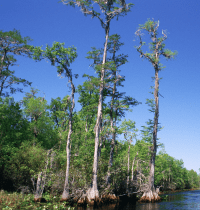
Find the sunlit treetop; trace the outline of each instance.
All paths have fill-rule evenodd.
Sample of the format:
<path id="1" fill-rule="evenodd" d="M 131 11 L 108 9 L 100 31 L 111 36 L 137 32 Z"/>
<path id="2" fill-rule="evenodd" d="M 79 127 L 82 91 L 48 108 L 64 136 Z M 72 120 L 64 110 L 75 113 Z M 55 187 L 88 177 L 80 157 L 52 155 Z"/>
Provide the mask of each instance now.
<path id="1" fill-rule="evenodd" d="M 126 15 L 130 10 L 133 5 L 132 3 L 128 3 L 127 5 L 125 0 L 92 0 L 79 0 L 81 1 L 73 0 L 62 0 L 60 1 L 64 3 L 62 4 L 69 5 L 74 7 L 76 6 L 80 7 L 84 15 L 91 15 L 93 19 L 95 17 L 96 17 L 100 20 L 101 24 L 104 29 L 106 28 L 108 22 L 109 22 L 115 17 L 117 17 Z M 101 12 L 101 13 L 94 10 L 95 5 L 98 5 Z M 103 17 L 102 15 L 103 13 Z"/>

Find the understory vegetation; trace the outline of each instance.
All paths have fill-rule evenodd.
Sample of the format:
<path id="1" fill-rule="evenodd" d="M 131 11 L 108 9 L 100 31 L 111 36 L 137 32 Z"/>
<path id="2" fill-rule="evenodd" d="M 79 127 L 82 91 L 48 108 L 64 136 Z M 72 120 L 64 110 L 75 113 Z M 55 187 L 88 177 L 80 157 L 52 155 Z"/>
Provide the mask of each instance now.
<path id="1" fill-rule="evenodd" d="M 48 106 L 46 99 L 35 96 L 29 98 L 25 97 L 21 107 L 19 102 L 14 102 L 12 98 L 7 98 L 1 99 L 0 108 L 0 128 L 1 132 L 0 153 L 0 188 L 9 191 L 13 191 L 27 193 L 35 193 L 38 175 L 42 171 L 46 177 L 44 191 L 49 193 L 53 196 L 62 194 L 66 167 L 66 140 L 68 120 L 65 106 L 66 101 L 59 98 L 53 99 Z M 149 168 L 149 161 L 150 157 L 149 150 L 151 144 L 149 140 L 152 134 L 149 125 L 145 126 L 141 133 L 140 138 L 134 122 L 130 120 L 124 120 L 118 128 L 118 133 L 123 134 L 116 140 L 113 160 L 113 164 L 111 170 L 111 187 L 107 189 L 106 181 L 108 168 L 110 149 L 110 129 L 108 121 L 105 116 L 103 124 L 101 154 L 99 154 L 98 173 L 98 188 L 101 194 L 111 193 L 120 194 L 126 193 L 127 189 L 134 188 L 134 191 L 143 191 L 148 182 Z M 89 111 L 83 110 L 92 107 L 96 109 L 95 100 L 88 100 L 87 97 L 83 98 L 89 103 L 93 103 L 73 115 L 73 128 L 70 157 L 71 161 L 69 180 L 70 195 L 80 196 L 86 191 L 92 180 L 92 170 L 94 147 L 94 129 L 95 114 L 88 117 Z M 200 178 L 196 171 L 186 169 L 182 160 L 178 160 L 170 156 L 163 149 L 156 155 L 155 174 L 155 185 L 160 186 L 164 189 L 189 189 L 199 187 Z M 32 94 L 27 92 L 26 96 Z M 87 122 L 89 126 L 86 130 Z"/>

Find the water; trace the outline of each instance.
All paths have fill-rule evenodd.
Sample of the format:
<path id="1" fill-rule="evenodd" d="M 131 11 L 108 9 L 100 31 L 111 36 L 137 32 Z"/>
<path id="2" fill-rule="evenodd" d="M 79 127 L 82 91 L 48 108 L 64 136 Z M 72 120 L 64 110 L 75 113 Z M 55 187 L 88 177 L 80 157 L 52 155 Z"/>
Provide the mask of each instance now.
<path id="1" fill-rule="evenodd" d="M 157 203 L 147 203 L 141 204 L 137 203 L 135 204 L 127 203 L 123 203 L 119 205 L 113 204 L 110 205 L 97 208 L 90 207 L 86 208 L 81 207 L 77 207 L 76 210 L 160 210 L 158 209 L 165 210 L 192 210 L 190 209 L 200 210 L 200 190 L 195 190 L 197 191 L 193 191 L 181 192 L 172 194 L 168 194 L 168 197 L 164 201 Z"/>

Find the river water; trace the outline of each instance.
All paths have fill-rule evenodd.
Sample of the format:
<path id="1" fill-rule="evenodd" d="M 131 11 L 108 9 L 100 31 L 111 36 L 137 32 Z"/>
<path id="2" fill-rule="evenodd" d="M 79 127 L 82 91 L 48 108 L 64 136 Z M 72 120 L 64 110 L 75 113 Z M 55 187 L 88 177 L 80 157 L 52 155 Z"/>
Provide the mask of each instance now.
<path id="1" fill-rule="evenodd" d="M 90 207 L 85 208 L 81 207 L 77 207 L 76 210 L 161 210 L 192 210 L 190 209 L 200 210 L 200 190 L 194 190 L 196 191 L 177 192 L 179 193 L 167 194 L 166 193 L 165 198 L 162 202 L 156 203 L 146 203 L 142 204 L 138 203 L 134 204 L 128 203 L 122 203 L 119 205 L 113 204 L 106 206 L 96 208 Z"/>

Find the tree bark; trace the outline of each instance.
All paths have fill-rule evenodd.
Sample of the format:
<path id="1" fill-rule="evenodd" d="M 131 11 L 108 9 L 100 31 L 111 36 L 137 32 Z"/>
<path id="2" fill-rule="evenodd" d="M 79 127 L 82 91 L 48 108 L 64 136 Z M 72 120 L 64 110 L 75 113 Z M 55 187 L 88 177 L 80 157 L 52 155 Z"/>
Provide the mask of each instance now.
<path id="1" fill-rule="evenodd" d="M 129 165 L 130 159 L 130 141 L 129 143 L 128 156 L 128 163 L 127 168 L 128 166 L 127 173 L 127 190 L 126 190 L 128 194 L 129 192 L 129 167 L 130 163 Z"/>
<path id="2" fill-rule="evenodd" d="M 45 170 L 39 173 L 38 176 L 37 180 L 36 189 L 34 197 L 34 201 L 37 202 L 41 202 L 42 198 L 42 196 L 44 189 L 47 175 L 46 173 L 48 165 L 48 162 L 49 156 L 51 152 L 51 150 L 48 150 L 47 156 L 46 167 L 45 165 Z"/>
<path id="3" fill-rule="evenodd" d="M 148 202 L 155 201 L 159 201 L 160 199 L 160 198 L 156 192 L 154 184 L 154 180 L 155 164 L 155 160 L 157 149 L 157 143 L 156 145 L 157 139 L 158 122 L 159 112 L 159 99 L 158 95 L 159 85 L 159 79 L 158 74 L 159 68 L 157 64 L 154 66 L 155 70 L 155 86 L 154 90 L 155 106 L 154 122 L 153 131 L 153 144 L 151 148 L 150 168 L 149 181 L 149 187 L 148 191 L 144 193 L 140 200 L 141 201 L 150 201 Z"/>
<path id="4" fill-rule="evenodd" d="M 153 145 L 151 149 L 150 169 L 150 173 L 149 182 L 150 186 L 148 187 L 153 191 L 155 190 L 154 185 L 154 176 L 155 164 L 155 160 L 157 149 L 157 143 L 156 145 L 157 139 L 157 131 L 159 112 L 159 105 L 158 101 L 159 99 L 158 94 L 159 84 L 158 71 L 158 67 L 156 67 L 155 70 L 155 86 L 154 90 L 155 106 L 154 122 L 153 137 Z"/>
<path id="5" fill-rule="evenodd" d="M 112 94 L 111 104 L 110 119 L 111 130 L 112 134 L 111 147 L 109 161 L 107 176 L 106 184 L 107 184 L 109 189 L 111 182 L 111 172 L 110 172 L 113 162 L 113 158 L 115 143 L 116 135 L 115 131 L 116 121 L 116 116 L 114 121 L 114 102 L 116 90 L 116 71 L 113 72 L 114 76 L 114 84 Z M 115 61 L 115 46 L 114 48 L 113 57 L 113 61 Z"/>
<path id="6" fill-rule="evenodd" d="M 138 151 L 133 161 L 132 166 L 132 176 L 131 180 L 133 183 L 134 173 L 134 167 L 136 158 L 138 154 Z"/>
<path id="7" fill-rule="evenodd" d="M 94 153 L 93 172 L 93 177 L 92 184 L 91 188 L 88 189 L 87 194 L 89 201 L 94 200 L 94 199 L 99 197 L 99 192 L 97 186 L 97 178 L 98 160 L 98 153 L 99 145 L 100 127 L 102 113 L 103 95 L 104 84 L 105 70 L 104 66 L 103 66 L 101 72 L 101 81 L 99 91 L 99 98 L 98 107 L 97 118 L 95 128 L 95 148 Z M 110 22 L 108 22 L 105 29 L 106 35 L 106 39 L 104 47 L 103 61 L 102 64 L 103 65 L 106 63 L 107 50 L 107 46 L 109 35 L 109 28 Z"/>
<path id="8" fill-rule="evenodd" d="M 114 149 L 115 145 L 115 140 L 116 136 L 114 127 L 116 124 L 116 119 L 114 123 L 115 124 L 113 127 L 113 119 L 112 121 L 111 128 L 112 132 L 112 136 L 111 147 L 110 152 L 109 163 L 108 167 L 107 178 L 106 182 L 108 186 L 109 187 L 110 187 L 111 181 L 111 169 L 113 162 Z"/>
<path id="9" fill-rule="evenodd" d="M 72 118 L 73 110 L 75 106 L 74 96 L 75 90 L 74 83 L 73 85 L 72 79 L 72 75 L 69 75 L 69 82 L 71 85 L 71 91 L 72 89 L 71 96 L 71 104 L 69 116 L 69 129 L 68 133 L 66 149 L 67 157 L 66 174 L 65 179 L 64 188 L 61 200 L 64 201 L 68 200 L 70 198 L 69 191 L 69 176 L 70 160 L 70 145 L 72 130 Z"/>

